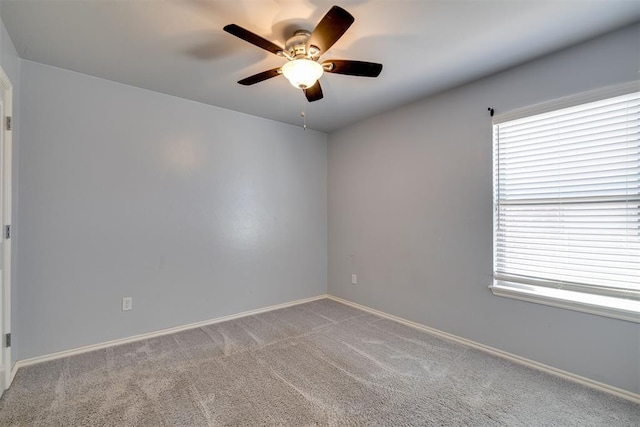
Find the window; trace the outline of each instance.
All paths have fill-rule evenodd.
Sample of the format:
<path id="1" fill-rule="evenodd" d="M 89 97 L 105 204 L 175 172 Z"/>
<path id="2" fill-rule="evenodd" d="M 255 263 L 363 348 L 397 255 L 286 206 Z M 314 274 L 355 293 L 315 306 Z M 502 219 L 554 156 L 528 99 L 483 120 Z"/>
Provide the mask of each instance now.
<path id="1" fill-rule="evenodd" d="M 560 101 L 497 118 L 494 122 L 494 278 L 491 288 L 494 294 L 599 314 L 640 323 L 640 95 L 638 82 L 602 92 Z"/>

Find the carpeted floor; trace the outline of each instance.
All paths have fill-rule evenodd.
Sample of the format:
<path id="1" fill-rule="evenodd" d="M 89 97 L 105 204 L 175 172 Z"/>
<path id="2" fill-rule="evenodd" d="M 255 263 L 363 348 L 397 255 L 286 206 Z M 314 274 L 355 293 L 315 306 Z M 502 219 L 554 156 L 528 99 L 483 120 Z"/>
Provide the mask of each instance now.
<path id="1" fill-rule="evenodd" d="M 277 425 L 394 426 L 432 425 L 445 426 L 640 426 L 640 406 L 525 367 L 329 300 L 325 299 L 305 304 L 156 338 L 49 362 L 20 369 L 13 384 L 0 400 L 0 425 L 39 426 L 114 425 L 137 426 Z"/>

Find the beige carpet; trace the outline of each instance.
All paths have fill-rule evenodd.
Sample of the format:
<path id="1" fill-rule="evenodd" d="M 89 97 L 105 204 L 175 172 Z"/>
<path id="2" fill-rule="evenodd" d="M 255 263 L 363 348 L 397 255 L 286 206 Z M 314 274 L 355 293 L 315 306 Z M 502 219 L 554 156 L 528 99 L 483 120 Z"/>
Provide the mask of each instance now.
<path id="1" fill-rule="evenodd" d="M 326 299 L 297 306 L 32 366 L 20 369 L 12 386 L 0 400 L 0 425 L 41 426 L 113 425 L 136 426 L 278 425 L 393 426 L 431 425 L 446 426 L 640 426 L 640 406 L 442 339 Z"/>

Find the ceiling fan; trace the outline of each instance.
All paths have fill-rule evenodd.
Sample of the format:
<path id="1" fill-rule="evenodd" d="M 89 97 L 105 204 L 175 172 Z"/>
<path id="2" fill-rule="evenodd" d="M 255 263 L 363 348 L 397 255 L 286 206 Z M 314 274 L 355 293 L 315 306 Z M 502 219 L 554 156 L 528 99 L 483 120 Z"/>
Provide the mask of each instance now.
<path id="1" fill-rule="evenodd" d="M 319 59 L 347 30 L 351 26 L 355 19 L 350 13 L 338 6 L 333 6 L 320 21 L 312 32 L 297 30 L 287 41 L 284 49 L 273 43 L 235 24 L 231 24 L 224 27 L 225 31 L 239 38 L 279 56 L 285 57 L 289 61 L 281 67 L 265 71 L 240 80 L 238 83 L 244 85 L 252 85 L 283 74 L 294 87 L 302 89 L 309 103 L 323 98 L 322 90 L 318 80 L 324 72 L 366 77 L 377 77 L 382 69 L 382 64 L 369 62 L 349 60 L 326 60 L 320 63 Z"/>

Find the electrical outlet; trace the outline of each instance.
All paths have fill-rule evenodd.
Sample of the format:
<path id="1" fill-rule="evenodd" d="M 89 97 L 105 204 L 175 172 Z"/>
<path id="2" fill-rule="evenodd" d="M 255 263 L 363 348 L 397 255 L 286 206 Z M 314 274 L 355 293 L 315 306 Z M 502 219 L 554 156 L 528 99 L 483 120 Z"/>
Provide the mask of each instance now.
<path id="1" fill-rule="evenodd" d="M 352 274 L 351 278 L 351 282 L 353 285 L 357 284 L 357 274 Z"/>
<path id="2" fill-rule="evenodd" d="M 127 311 L 132 310 L 132 297 L 123 297 L 122 300 L 122 311 Z"/>

